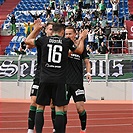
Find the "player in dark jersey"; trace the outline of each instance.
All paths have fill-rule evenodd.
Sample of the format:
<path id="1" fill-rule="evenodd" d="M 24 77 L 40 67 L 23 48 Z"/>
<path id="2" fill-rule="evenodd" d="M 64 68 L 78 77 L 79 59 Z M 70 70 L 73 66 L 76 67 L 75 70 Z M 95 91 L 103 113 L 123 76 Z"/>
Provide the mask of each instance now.
<path id="1" fill-rule="evenodd" d="M 40 82 L 36 101 L 37 105 L 36 117 L 35 121 L 36 131 L 37 133 L 41 133 L 44 122 L 44 118 L 43 114 L 45 107 L 45 106 L 50 105 L 51 97 L 56 110 L 55 125 L 56 133 L 64 133 L 64 105 L 65 105 L 69 104 L 66 98 L 66 85 L 65 87 L 66 79 L 67 62 L 68 58 L 68 52 L 69 48 L 70 50 L 80 54 L 83 52 L 84 46 L 84 40 L 87 34 L 87 33 L 86 29 L 82 34 L 82 38 L 78 47 L 75 46 L 73 42 L 69 39 L 63 38 L 64 34 L 64 27 L 60 24 L 57 23 L 53 25 L 53 36 L 51 37 L 44 37 L 38 38 L 36 41 L 35 39 L 39 32 L 42 27 L 40 19 L 36 19 L 34 26 L 34 30 L 31 33 L 27 38 L 25 42 L 26 42 L 26 44 L 32 47 L 36 46 L 41 48 L 41 65 Z"/>
<path id="2" fill-rule="evenodd" d="M 83 60 L 84 60 L 86 67 L 86 73 L 87 71 L 86 77 L 88 81 L 90 81 L 92 80 L 90 72 L 91 70 L 91 66 L 89 61 L 89 57 L 88 57 L 86 49 L 84 47 L 84 50 L 82 54 L 81 55 L 79 54 L 71 53 L 71 54 L 68 59 L 67 80 L 68 94 L 68 99 L 69 101 L 71 96 L 72 96 L 76 105 L 77 111 L 78 112 L 81 125 L 81 129 L 80 133 L 85 133 L 86 131 L 86 124 L 87 116 L 86 112 L 84 108 L 85 96 L 85 91 L 83 85 Z M 65 32 L 65 37 L 68 38 L 69 38 L 75 42 L 75 44 L 79 45 L 78 44 L 78 42 L 76 44 L 76 36 L 76 32 L 74 28 L 70 26 L 71 27 L 66 27 Z M 67 105 L 65 109 L 67 112 Z"/>
<path id="3" fill-rule="evenodd" d="M 39 87 L 40 75 L 40 70 L 41 54 L 41 49 L 37 48 L 37 68 L 35 74 L 35 76 L 33 80 L 33 84 L 32 85 L 30 94 L 31 100 L 30 108 L 28 116 L 28 132 L 26 133 L 33 133 L 34 131 L 35 120 L 36 108 L 37 107 L 36 103 L 36 99 L 37 91 Z M 52 36 L 52 29 L 53 23 L 47 23 L 45 30 L 46 36 Z"/>

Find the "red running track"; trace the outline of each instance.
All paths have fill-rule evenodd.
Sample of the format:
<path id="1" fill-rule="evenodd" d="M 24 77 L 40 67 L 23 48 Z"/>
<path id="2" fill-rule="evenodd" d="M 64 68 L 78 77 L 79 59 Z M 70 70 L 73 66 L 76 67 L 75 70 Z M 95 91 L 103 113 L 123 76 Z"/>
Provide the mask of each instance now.
<path id="1" fill-rule="evenodd" d="M 131 101 L 98 101 L 94 100 L 96 101 L 87 101 L 85 104 L 85 108 L 87 112 L 87 133 L 133 133 L 133 102 Z M 0 133 L 27 133 L 27 123 L 28 111 L 30 103 L 30 101 L 28 100 L 20 100 L 8 99 L 10 100 L 4 99 L 0 99 Z M 78 115 L 76 111 L 74 103 L 71 102 L 69 106 L 68 113 L 68 120 L 66 133 L 79 133 L 80 131 L 80 123 L 78 117 Z M 44 116 L 45 122 L 43 130 L 43 133 L 52 133 L 52 125 L 50 112 L 50 108 L 46 107 L 45 113 Z"/>

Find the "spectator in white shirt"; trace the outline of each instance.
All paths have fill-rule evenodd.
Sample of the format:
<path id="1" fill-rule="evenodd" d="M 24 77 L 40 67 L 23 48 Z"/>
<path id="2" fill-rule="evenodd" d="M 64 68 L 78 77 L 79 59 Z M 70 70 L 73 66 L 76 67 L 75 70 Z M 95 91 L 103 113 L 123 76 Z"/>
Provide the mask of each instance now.
<path id="1" fill-rule="evenodd" d="M 117 21 L 119 20 L 118 15 L 118 8 L 119 0 L 110 0 L 110 1 L 112 5 L 112 13 L 113 11 L 112 15 L 112 19 L 114 22 L 114 18 L 116 15 Z"/>
<path id="2" fill-rule="evenodd" d="M 90 14 L 90 13 L 91 12 L 87 11 L 85 16 L 89 21 L 91 17 Z"/>
<path id="3" fill-rule="evenodd" d="M 87 37 L 88 43 L 88 44 L 92 49 L 94 52 L 96 49 L 94 44 L 95 40 L 95 32 L 91 30 L 90 30 Z"/>

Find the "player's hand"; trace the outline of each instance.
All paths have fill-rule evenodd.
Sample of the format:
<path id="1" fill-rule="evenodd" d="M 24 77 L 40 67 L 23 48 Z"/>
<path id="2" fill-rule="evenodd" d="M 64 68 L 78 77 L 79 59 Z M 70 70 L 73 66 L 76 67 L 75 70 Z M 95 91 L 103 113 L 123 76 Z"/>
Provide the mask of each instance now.
<path id="1" fill-rule="evenodd" d="M 38 19 L 34 21 L 34 30 L 38 30 L 37 31 L 42 29 L 43 25 L 40 23 L 42 22 L 40 18 L 38 18 Z"/>
<path id="2" fill-rule="evenodd" d="M 85 39 L 86 38 L 88 34 L 88 30 L 86 29 L 82 31 L 79 36 L 80 38 Z"/>
<path id="3" fill-rule="evenodd" d="M 87 80 L 89 84 L 91 83 L 92 79 L 91 74 L 89 72 L 85 74 Z"/>

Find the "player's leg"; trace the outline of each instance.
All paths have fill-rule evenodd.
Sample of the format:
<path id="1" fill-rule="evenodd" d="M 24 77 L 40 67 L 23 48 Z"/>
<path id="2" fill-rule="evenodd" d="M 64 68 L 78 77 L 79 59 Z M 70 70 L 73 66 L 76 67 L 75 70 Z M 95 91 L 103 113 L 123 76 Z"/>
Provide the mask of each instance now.
<path id="1" fill-rule="evenodd" d="M 35 125 L 36 133 L 42 133 L 44 122 L 44 112 L 45 106 L 39 105 L 37 105 L 37 107 L 35 119 Z"/>
<path id="2" fill-rule="evenodd" d="M 55 124 L 54 126 L 55 120 L 55 107 L 52 102 L 52 99 L 50 104 L 51 112 L 51 116 L 53 127 L 53 133 L 55 133 Z"/>
<path id="3" fill-rule="evenodd" d="M 79 133 L 85 133 L 86 129 L 86 126 L 87 116 L 86 112 L 84 108 L 84 101 L 79 101 L 81 102 L 76 102 L 76 104 L 77 112 L 78 112 L 81 125 L 81 132 Z"/>
<path id="4" fill-rule="evenodd" d="M 55 131 L 55 116 L 56 116 L 56 112 L 55 112 L 55 106 L 52 104 L 52 102 L 51 102 L 50 107 L 51 107 L 51 119 L 52 119 L 52 123 L 53 123 L 53 133 L 56 133 L 56 131 Z M 65 105 L 63 111 L 64 112 L 64 132 L 66 131 L 66 124 L 67 124 L 67 108 L 68 108 L 68 105 Z M 52 100 L 51 100 L 52 101 Z"/>
<path id="5" fill-rule="evenodd" d="M 65 124 L 64 117 L 64 107 L 62 106 L 58 107 L 60 106 L 55 106 L 56 113 L 54 114 L 56 114 L 55 121 L 54 126 L 55 124 L 55 129 L 56 133 L 65 133 L 64 128 L 64 124 L 65 126 L 64 122 Z"/>
<path id="6" fill-rule="evenodd" d="M 64 110 L 64 106 L 68 104 L 67 95 L 67 88 L 65 84 L 59 83 L 60 84 L 55 84 L 53 88 L 52 96 L 53 104 L 55 107 L 55 112 L 56 110 L 55 115 L 55 122 L 54 122 L 56 133 L 65 133 L 65 129 L 66 125 L 65 125 Z"/>
<path id="7" fill-rule="evenodd" d="M 37 107 L 36 102 L 36 97 L 37 91 L 39 86 L 37 84 L 33 83 L 31 90 L 30 97 L 31 95 L 31 102 L 29 111 L 28 116 L 28 133 L 33 133 L 34 131 L 35 120 L 36 108 Z"/>
<path id="8" fill-rule="evenodd" d="M 38 89 L 36 101 L 37 104 L 37 108 L 35 118 L 35 125 L 36 133 L 42 133 L 44 122 L 44 112 L 45 106 L 50 105 L 51 95 L 51 85 L 52 84 L 43 82 L 39 84 L 39 88 Z"/>
<path id="9" fill-rule="evenodd" d="M 71 85 L 71 89 L 73 98 L 76 105 L 77 112 L 78 112 L 81 125 L 81 132 L 79 133 L 85 133 L 86 129 L 86 127 L 87 115 L 84 107 L 85 97 L 85 93 L 84 88 L 82 84 L 74 84 L 76 85 Z"/>
<path id="10" fill-rule="evenodd" d="M 65 105 L 64 108 L 64 131 L 66 132 L 67 119 L 67 115 L 68 105 Z"/>

